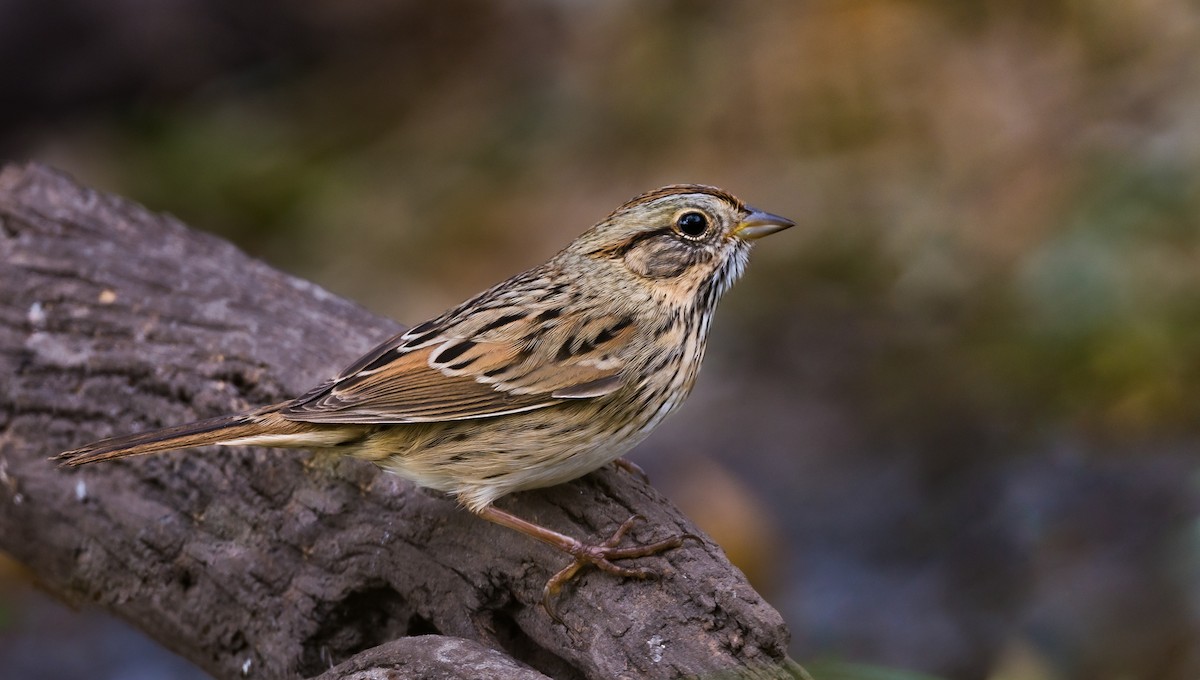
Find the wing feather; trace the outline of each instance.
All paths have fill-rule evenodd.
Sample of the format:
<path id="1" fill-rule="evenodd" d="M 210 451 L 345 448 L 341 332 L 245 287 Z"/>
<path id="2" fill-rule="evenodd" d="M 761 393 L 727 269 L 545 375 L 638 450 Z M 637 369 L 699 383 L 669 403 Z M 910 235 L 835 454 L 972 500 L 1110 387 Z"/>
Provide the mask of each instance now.
<path id="1" fill-rule="evenodd" d="M 594 320 L 585 325 L 546 323 L 544 314 L 499 307 L 489 317 L 423 324 L 378 346 L 336 378 L 285 406 L 280 413 L 290 420 L 317 423 L 413 423 L 485 418 L 548 407 L 566 400 L 598 398 L 621 388 L 626 349 L 636 329 L 629 319 Z"/>

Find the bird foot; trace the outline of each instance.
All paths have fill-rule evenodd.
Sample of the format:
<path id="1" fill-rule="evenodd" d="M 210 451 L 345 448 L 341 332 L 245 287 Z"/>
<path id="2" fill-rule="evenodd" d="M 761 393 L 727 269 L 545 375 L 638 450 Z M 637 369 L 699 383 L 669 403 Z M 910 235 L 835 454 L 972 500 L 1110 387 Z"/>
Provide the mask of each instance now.
<path id="1" fill-rule="evenodd" d="M 553 600 L 565 584 L 571 581 L 580 571 L 589 566 L 595 566 L 601 570 L 615 575 L 643 579 L 657 577 L 658 573 L 647 567 L 622 567 L 613 561 L 648 556 L 679 547 L 689 538 L 702 543 L 698 536 L 688 533 L 681 534 L 649 544 L 626 547 L 617 547 L 637 521 L 645 519 L 639 514 L 632 515 L 606 540 L 599 544 L 586 544 L 574 538 L 520 518 L 490 505 L 476 510 L 482 518 L 518 531 L 567 553 L 575 559 L 549 579 L 543 590 L 542 605 L 547 612 L 556 622 L 563 623 L 553 605 Z"/>
<path id="2" fill-rule="evenodd" d="M 563 623 L 552 603 L 564 585 L 577 576 L 580 571 L 589 566 L 593 566 L 605 572 L 619 576 L 642 579 L 655 578 L 660 574 L 648 567 L 625 567 L 615 564 L 613 560 L 629 559 L 657 554 L 664 551 L 681 547 L 685 538 L 700 539 L 692 534 L 681 534 L 649 544 L 621 548 L 617 546 L 637 521 L 645 519 L 640 515 L 635 514 L 628 518 L 607 540 L 599 544 L 588 544 L 575 540 L 573 544 L 562 548 L 574 557 L 573 561 L 550 578 L 543 589 L 543 607 L 556 622 Z"/>

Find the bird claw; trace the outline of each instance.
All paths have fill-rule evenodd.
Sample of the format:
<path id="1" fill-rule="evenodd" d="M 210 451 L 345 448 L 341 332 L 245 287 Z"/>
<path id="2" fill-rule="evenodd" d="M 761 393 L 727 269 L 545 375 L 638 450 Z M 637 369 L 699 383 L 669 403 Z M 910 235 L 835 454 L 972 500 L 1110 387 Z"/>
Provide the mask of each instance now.
<path id="1" fill-rule="evenodd" d="M 612 465 L 616 468 L 638 478 L 643 482 L 648 484 L 651 480 L 642 467 L 630 460 L 622 457 L 612 461 Z"/>
<path id="2" fill-rule="evenodd" d="M 542 604 L 549 615 L 560 624 L 564 623 L 554 607 L 554 600 L 564 585 L 571 581 L 580 571 L 588 566 L 594 566 L 602 571 L 618 576 L 641 579 L 657 578 L 659 573 L 648 567 L 624 567 L 613 563 L 613 561 L 647 556 L 680 547 L 687 538 L 700 539 L 692 534 L 678 535 L 649 544 L 621 548 L 617 547 L 636 522 L 645 518 L 635 513 L 625 521 L 610 537 L 600 544 L 585 544 L 579 541 L 567 551 L 574 557 L 572 562 L 558 572 L 548 580 L 543 590 Z"/>

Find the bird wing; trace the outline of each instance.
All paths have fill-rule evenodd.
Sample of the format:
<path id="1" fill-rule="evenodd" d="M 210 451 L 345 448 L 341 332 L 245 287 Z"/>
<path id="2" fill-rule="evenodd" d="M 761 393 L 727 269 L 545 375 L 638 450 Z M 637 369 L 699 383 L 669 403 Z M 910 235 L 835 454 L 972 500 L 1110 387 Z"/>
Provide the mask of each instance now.
<path id="1" fill-rule="evenodd" d="M 434 320 L 396 336 L 360 358 L 339 376 L 281 408 L 281 414 L 289 420 L 317 423 L 413 423 L 484 418 L 543 408 L 568 400 L 593 398 L 608 395 L 623 385 L 624 351 L 636 332 L 632 320 L 608 316 L 571 324 L 564 316 L 500 308 L 470 315 L 456 321 Z"/>

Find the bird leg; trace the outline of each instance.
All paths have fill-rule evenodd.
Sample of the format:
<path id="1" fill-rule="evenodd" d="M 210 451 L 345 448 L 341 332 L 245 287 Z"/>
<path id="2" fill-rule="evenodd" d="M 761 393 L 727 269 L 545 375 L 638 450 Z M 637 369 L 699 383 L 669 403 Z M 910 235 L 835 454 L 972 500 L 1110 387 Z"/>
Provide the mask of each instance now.
<path id="1" fill-rule="evenodd" d="M 574 578 L 581 569 L 591 565 L 611 574 L 642 579 L 658 575 L 648 567 L 631 568 L 617 565 L 611 561 L 653 555 L 666 550 L 680 547 L 686 537 L 696 538 L 690 534 L 679 535 L 645 545 L 622 548 L 616 547 L 637 521 L 645 518 L 636 514 L 628 518 L 607 540 L 599 544 L 586 544 L 574 538 L 520 518 L 491 505 L 477 512 L 483 518 L 506 527 L 516 530 L 573 556 L 575 560 L 548 580 L 543 590 L 543 606 L 553 619 L 562 623 L 551 603 L 564 585 Z"/>

